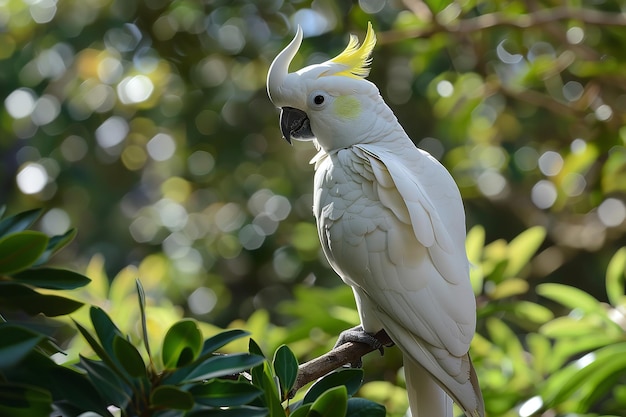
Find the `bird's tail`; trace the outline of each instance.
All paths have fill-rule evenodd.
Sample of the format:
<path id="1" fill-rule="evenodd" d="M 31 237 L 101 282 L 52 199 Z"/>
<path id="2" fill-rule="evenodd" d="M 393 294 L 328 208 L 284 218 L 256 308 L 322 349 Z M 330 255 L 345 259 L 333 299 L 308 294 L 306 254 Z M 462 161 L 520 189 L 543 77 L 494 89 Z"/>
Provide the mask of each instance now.
<path id="1" fill-rule="evenodd" d="M 411 414 L 412 417 L 453 417 L 453 401 L 424 368 L 405 354 L 404 357 L 404 370 Z"/>

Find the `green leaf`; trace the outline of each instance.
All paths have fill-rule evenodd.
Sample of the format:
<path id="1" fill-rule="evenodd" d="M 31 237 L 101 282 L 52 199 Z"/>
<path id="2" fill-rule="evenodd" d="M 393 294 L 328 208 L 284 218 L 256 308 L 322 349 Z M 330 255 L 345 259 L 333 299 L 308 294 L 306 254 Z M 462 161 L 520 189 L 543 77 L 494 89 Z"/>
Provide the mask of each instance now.
<path id="1" fill-rule="evenodd" d="M 154 408 L 160 408 L 180 410 L 190 410 L 194 405 L 194 401 L 192 395 L 188 392 L 181 389 L 175 386 L 169 385 L 162 385 L 153 390 L 150 396 L 150 405 Z"/>
<path id="2" fill-rule="evenodd" d="M 470 278 L 474 294 L 479 294 L 482 292 L 484 277 L 481 265 L 482 256 L 485 240 L 485 230 L 483 226 L 478 225 L 473 227 L 468 233 L 466 239 L 466 248 L 468 259 L 472 266 L 470 269 Z"/>
<path id="3" fill-rule="evenodd" d="M 249 341 L 249 353 L 251 354 L 260 356 L 265 357 L 259 345 L 251 338 Z"/>
<path id="4" fill-rule="evenodd" d="M 0 416 L 23 417 L 47 417 L 51 415 L 52 409 L 52 395 L 46 390 L 39 387 L 23 384 L 0 382 Z"/>
<path id="5" fill-rule="evenodd" d="M 296 409 L 288 415 L 290 416 L 288 417 L 305 417 L 307 416 L 312 404 L 310 402 L 309 404 L 305 404 Z"/>
<path id="6" fill-rule="evenodd" d="M 533 256 L 539 248 L 544 240 L 546 235 L 546 230 L 541 226 L 535 226 L 526 230 L 510 241 L 508 247 L 509 261 L 504 273 L 505 277 L 512 277 L 517 276 L 520 272 L 530 261 Z"/>
<path id="7" fill-rule="evenodd" d="M 145 293 L 143 287 L 140 280 L 136 278 L 136 286 L 137 292 L 140 311 L 141 325 L 143 342 L 149 358 L 152 363 L 151 349 L 150 349 L 148 333 L 147 326 L 146 315 L 145 306 L 146 308 Z"/>
<path id="8" fill-rule="evenodd" d="M 294 386 L 298 372 L 298 362 L 294 354 L 286 345 L 281 345 L 274 354 L 273 365 L 275 373 L 279 380 L 283 396 L 287 395 Z"/>
<path id="9" fill-rule="evenodd" d="M 263 357 L 263 362 L 251 370 L 253 384 L 262 390 L 263 394 L 261 398 L 262 403 L 267 407 L 270 417 L 284 417 L 285 415 L 284 409 L 282 408 L 281 401 L 278 394 L 278 386 L 273 376 L 271 367 L 267 361 L 266 362 Z"/>
<path id="10" fill-rule="evenodd" d="M 339 386 L 346 386 L 348 396 L 354 395 L 361 386 L 363 379 L 363 370 L 351 368 L 344 368 L 328 374 L 314 383 L 308 390 L 303 399 L 303 403 L 310 403 L 314 401 L 327 390 Z"/>
<path id="11" fill-rule="evenodd" d="M 0 239 L 0 274 L 11 274 L 28 268 L 34 264 L 44 251 L 47 245 L 49 238 L 43 233 L 30 230 L 11 234 Z"/>
<path id="12" fill-rule="evenodd" d="M 545 283 L 537 286 L 536 290 L 539 295 L 557 302 L 573 310 L 578 309 L 586 313 L 601 312 L 602 308 L 598 300 L 584 291 L 574 287 L 566 285 L 554 283 Z"/>
<path id="13" fill-rule="evenodd" d="M 202 351 L 202 355 L 215 353 L 214 352 L 218 349 L 231 342 L 235 340 L 249 335 L 249 332 L 242 330 L 236 329 L 224 331 L 205 340 L 203 344 Z"/>
<path id="14" fill-rule="evenodd" d="M 107 402 L 123 409 L 131 402 L 131 389 L 114 371 L 102 361 L 97 361 L 80 356 L 80 367 L 87 372 L 87 376 L 95 387 L 96 385 L 100 393 Z"/>
<path id="15" fill-rule="evenodd" d="M 0 369 L 4 369 L 18 365 L 27 354 L 46 338 L 42 335 L 20 326 L 4 323 L 0 325 Z"/>
<path id="16" fill-rule="evenodd" d="M 81 334 L 86 340 L 93 351 L 97 354 L 100 359 L 104 361 L 111 370 L 129 386 L 133 385 L 127 377 L 124 372 L 114 360 L 112 354 L 110 355 L 105 349 L 84 327 L 74 320 L 73 321 L 75 325 Z"/>
<path id="17" fill-rule="evenodd" d="M 90 316 L 94 329 L 102 347 L 106 352 L 108 357 L 115 358 L 115 354 L 113 346 L 113 342 L 116 336 L 124 337 L 122 333 L 119 329 L 113 322 L 104 310 L 99 307 L 93 306 L 90 309 Z"/>
<path id="18" fill-rule="evenodd" d="M 18 213 L 1 221 L 0 222 L 0 236 L 4 236 L 12 233 L 24 231 L 34 223 L 39 217 L 43 209 L 33 209 L 28 211 Z"/>
<path id="19" fill-rule="evenodd" d="M 66 315 L 80 308 L 83 304 L 77 301 L 55 295 L 41 294 L 34 290 L 24 285 L 11 282 L 4 282 L 0 281 L 0 304 L 6 309 L 16 311 L 23 311 L 30 315 L 36 315 L 40 313 L 50 317 Z"/>
<path id="20" fill-rule="evenodd" d="M 146 377 L 146 369 L 145 364 L 139 352 L 129 341 L 122 337 L 115 335 L 113 341 L 113 349 L 117 360 L 128 374 L 133 377 L 139 378 L 142 377 Z"/>
<path id="21" fill-rule="evenodd" d="M 247 382 L 233 381 L 214 379 L 202 384 L 195 385 L 188 390 L 194 397 L 196 403 L 214 407 L 226 407 L 239 406 L 247 404 L 264 393 L 255 386 Z"/>
<path id="22" fill-rule="evenodd" d="M 75 237 L 77 233 L 76 229 L 71 229 L 62 235 L 53 236 L 49 238 L 48 244 L 45 250 L 35 263 L 35 267 L 41 265 L 45 263 L 56 253 L 61 249 L 70 243 Z"/>
<path id="23" fill-rule="evenodd" d="M 349 398 L 347 406 L 346 417 L 386 417 L 386 410 L 384 406 L 380 404 L 374 402 L 363 398 Z"/>
<path id="24" fill-rule="evenodd" d="M 265 359 L 256 355 L 251 355 L 244 353 L 220 355 L 211 357 L 198 365 L 189 365 L 173 373 L 170 377 L 166 378 L 167 383 L 187 383 L 196 382 L 229 375 L 235 375 L 242 371 L 247 370 L 262 363 Z"/>
<path id="25" fill-rule="evenodd" d="M 176 323 L 169 328 L 164 338 L 162 350 L 162 359 L 165 367 L 171 369 L 187 365 L 197 358 L 202 348 L 202 335 L 195 320 L 189 319 L 185 319 Z"/>
<path id="26" fill-rule="evenodd" d="M 91 280 L 83 275 L 69 270 L 50 268 L 38 268 L 25 270 L 17 273 L 12 276 L 15 281 L 36 287 L 51 289 L 62 289 L 69 290 L 78 288 L 87 285 Z"/>
<path id="27" fill-rule="evenodd" d="M 256 417 L 266 417 L 269 411 L 265 408 L 249 406 L 240 407 L 224 409 L 217 409 L 197 408 L 192 411 L 186 413 L 184 417 Z"/>
<path id="28" fill-rule="evenodd" d="M 333 417 L 346 416 L 348 396 L 346 387 L 342 385 L 330 389 L 326 391 L 315 400 L 311 407 L 307 416 L 310 417 Z"/>
<path id="29" fill-rule="evenodd" d="M 608 264 L 606 272 L 606 290 L 609 301 L 614 307 L 624 304 L 625 294 L 625 287 L 624 287 L 626 276 L 626 247 L 622 247 L 617 251 Z"/>
<path id="30" fill-rule="evenodd" d="M 623 373 L 626 369 L 626 343 L 618 343 L 598 350 L 590 353 L 575 361 L 563 370 L 557 372 L 551 376 L 547 382 L 544 394 L 548 403 L 554 405 L 571 398 L 574 393 L 581 389 L 588 391 L 593 391 L 599 389 L 602 381 L 607 380 L 610 376 Z M 610 388 L 605 386 L 604 389 Z M 587 395 L 593 394 L 588 392 Z"/>

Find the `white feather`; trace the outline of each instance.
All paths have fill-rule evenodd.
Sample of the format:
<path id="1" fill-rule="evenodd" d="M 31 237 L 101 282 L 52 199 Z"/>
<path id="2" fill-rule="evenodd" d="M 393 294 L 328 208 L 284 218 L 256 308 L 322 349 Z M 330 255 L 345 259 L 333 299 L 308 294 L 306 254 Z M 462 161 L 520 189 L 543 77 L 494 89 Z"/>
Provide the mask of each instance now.
<path id="1" fill-rule="evenodd" d="M 385 148 L 378 145 L 358 145 L 328 154 L 317 161 L 314 209 L 323 249 L 331 264 L 347 284 L 353 286 L 364 330 L 374 333 L 384 328 L 405 355 L 405 366 L 414 416 L 451 416 L 450 395 L 470 415 L 482 411 L 482 399 L 470 376 L 471 363 L 467 355 L 475 327 L 475 303 L 468 276 L 469 266 L 464 248 L 465 231 L 463 206 L 457 188 L 448 173 L 439 163 L 412 145 L 394 149 L 387 143 Z"/>

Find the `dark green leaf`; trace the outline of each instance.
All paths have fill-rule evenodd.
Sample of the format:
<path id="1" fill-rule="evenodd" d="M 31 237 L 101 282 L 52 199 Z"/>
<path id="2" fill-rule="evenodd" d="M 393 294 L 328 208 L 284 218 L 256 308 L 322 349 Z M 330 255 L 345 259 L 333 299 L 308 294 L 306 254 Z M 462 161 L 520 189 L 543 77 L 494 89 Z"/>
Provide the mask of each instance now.
<path id="1" fill-rule="evenodd" d="M 87 377 L 91 380 L 92 384 L 97 387 L 104 400 L 120 408 L 124 409 L 131 400 L 131 388 L 118 377 L 105 362 L 93 360 L 80 356 L 80 367 L 84 369 L 87 373 Z"/>
<path id="2" fill-rule="evenodd" d="M 184 366 L 190 363 L 197 357 L 201 350 L 202 346 L 202 335 L 195 320 L 185 319 L 176 323 L 170 327 L 165 336 L 162 349 L 162 358 L 164 366 L 170 369 Z"/>
<path id="3" fill-rule="evenodd" d="M 48 242 L 48 237 L 43 233 L 29 230 L 11 234 L 0 239 L 0 274 L 11 274 L 25 269 L 33 265 L 44 251 Z"/>
<path id="4" fill-rule="evenodd" d="M 48 391 L 39 387 L 22 384 L 16 384 L 0 382 L 0 416 L 21 417 L 49 417 L 52 410 L 52 396 Z"/>
<path id="5" fill-rule="evenodd" d="M 76 229 L 71 229 L 62 235 L 58 235 L 50 237 L 48 244 L 45 250 L 35 263 L 35 267 L 44 264 L 55 254 L 60 250 L 71 242 L 75 237 L 77 233 Z"/>
<path id="6" fill-rule="evenodd" d="M 348 396 L 354 395 L 361 385 L 363 378 L 363 371 L 359 369 L 346 368 L 330 373 L 319 380 L 312 385 L 307 392 L 303 400 L 303 403 L 308 403 L 313 402 L 326 391 L 337 386 L 346 386 Z"/>
<path id="7" fill-rule="evenodd" d="M 235 340 L 249 335 L 249 332 L 243 330 L 237 329 L 223 331 L 223 332 L 206 339 L 203 344 L 202 351 L 202 355 L 211 354 L 217 350 L 230 342 Z"/>
<path id="8" fill-rule="evenodd" d="M 55 295 L 41 294 L 34 290 L 24 285 L 11 282 L 4 282 L 0 281 L 0 304 L 6 309 L 17 311 L 23 311 L 30 315 L 35 315 L 41 313 L 47 316 L 51 317 L 69 314 L 81 307 L 83 304 L 77 301 Z"/>
<path id="9" fill-rule="evenodd" d="M 150 396 L 150 403 L 151 407 L 181 410 L 190 410 L 194 405 L 194 401 L 192 395 L 188 392 L 181 389 L 175 386 L 169 385 L 165 385 L 157 387 L 153 390 Z"/>
<path id="10" fill-rule="evenodd" d="M 188 390 L 194 396 L 196 403 L 214 407 L 226 407 L 239 406 L 247 404 L 251 401 L 260 396 L 263 392 L 255 386 L 247 382 L 233 381 L 215 379 L 207 382 L 207 383 L 195 385 Z"/>
<path id="11" fill-rule="evenodd" d="M 121 336 L 115 335 L 113 342 L 113 349 L 117 360 L 130 376 L 138 378 L 146 376 L 146 369 L 145 364 L 138 350 L 127 340 Z"/>
<path id="12" fill-rule="evenodd" d="M 249 369 L 263 362 L 264 358 L 254 355 L 242 353 L 238 354 L 234 354 L 214 356 L 197 365 L 191 366 L 187 366 L 173 373 L 170 377 L 166 378 L 167 383 L 191 383 L 229 375 L 235 375 L 242 371 Z"/>
<path id="13" fill-rule="evenodd" d="M 281 399 L 278 394 L 278 385 L 273 376 L 271 366 L 267 361 L 264 360 L 259 366 L 254 367 L 251 371 L 253 384 L 258 387 L 263 391 L 263 395 L 261 398 L 262 403 L 267 407 L 270 417 L 284 417 L 285 413 L 281 404 Z"/>
<path id="14" fill-rule="evenodd" d="M 23 327 L 4 323 L 0 327 L 0 369 L 4 369 L 10 367 L 18 365 L 23 358 L 43 340 L 46 338 L 43 335 L 36 333 Z"/>
<path id="15" fill-rule="evenodd" d="M 39 217 L 43 209 L 34 209 L 27 211 L 19 213 L 0 221 L 0 236 L 4 236 L 11 233 L 20 232 L 25 230 L 35 222 Z"/>
<path id="16" fill-rule="evenodd" d="M 250 339 L 249 342 L 249 353 L 251 354 L 260 356 L 265 357 L 259 345 L 252 339 Z"/>
<path id="17" fill-rule="evenodd" d="M 295 383 L 298 372 L 298 362 L 294 354 L 286 345 L 281 345 L 274 354 L 273 365 L 276 376 L 278 377 L 283 395 L 287 395 Z"/>
<path id="18" fill-rule="evenodd" d="M 85 375 L 67 367 L 56 365 L 48 371 L 49 379 L 47 388 L 51 391 L 55 400 L 65 400 L 85 411 L 90 410 L 98 413 L 103 416 L 112 417 L 107 408 L 109 404 L 101 397 L 99 392 Z"/>
<path id="19" fill-rule="evenodd" d="M 382 405 L 363 398 L 349 398 L 348 401 L 347 408 L 346 417 L 386 417 L 386 408 Z"/>
<path id="20" fill-rule="evenodd" d="M 131 383 L 127 377 L 124 372 L 109 353 L 105 350 L 103 346 L 99 344 L 97 340 L 81 325 L 78 322 L 74 321 L 75 325 L 81 334 L 86 340 L 93 351 L 97 354 L 99 358 L 105 362 L 110 369 L 128 385 L 131 386 Z"/>
<path id="21" fill-rule="evenodd" d="M 90 309 L 90 316 L 93 326 L 101 345 L 106 352 L 108 357 L 115 358 L 115 355 L 113 347 L 113 342 L 116 336 L 124 337 L 122 333 L 109 317 L 106 312 L 99 307 L 93 306 Z"/>
<path id="22" fill-rule="evenodd" d="M 185 414 L 185 417 L 261 417 L 266 417 L 269 411 L 265 408 L 249 406 L 243 406 L 239 407 L 225 409 L 205 408 L 198 408 Z"/>
<path id="23" fill-rule="evenodd" d="M 68 290 L 78 288 L 87 285 L 91 280 L 83 275 L 69 270 L 50 268 L 38 268 L 36 269 L 30 269 L 22 271 L 13 275 L 14 281 L 37 287 L 51 289 L 64 289 Z"/>
<path id="24" fill-rule="evenodd" d="M 330 417 L 345 416 L 347 409 L 348 394 L 345 386 L 341 385 L 327 390 L 314 401 L 309 411 L 308 416 L 313 417 Z"/>

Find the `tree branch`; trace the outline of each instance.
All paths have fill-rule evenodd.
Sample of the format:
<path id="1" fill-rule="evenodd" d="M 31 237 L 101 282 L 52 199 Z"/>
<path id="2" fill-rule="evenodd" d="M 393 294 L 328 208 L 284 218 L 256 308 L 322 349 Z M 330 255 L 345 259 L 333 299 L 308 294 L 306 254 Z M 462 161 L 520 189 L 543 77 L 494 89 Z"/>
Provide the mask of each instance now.
<path id="1" fill-rule="evenodd" d="M 377 349 L 364 343 L 354 342 L 349 342 L 335 348 L 329 352 L 321 356 L 300 365 L 296 381 L 294 386 L 290 394 L 291 398 L 298 390 L 307 384 L 346 364 L 358 362 L 361 357 Z M 385 331 L 382 330 L 373 336 L 380 341 L 385 346 L 389 346 L 393 343 Z"/>
<path id="2" fill-rule="evenodd" d="M 605 12 L 593 9 L 583 8 L 573 8 L 565 6 L 539 10 L 529 13 L 515 16 L 499 12 L 490 13 L 471 18 L 457 20 L 445 24 L 433 22 L 430 26 L 407 30 L 383 32 L 378 35 L 379 44 L 391 43 L 412 38 L 425 38 L 441 32 L 458 33 L 469 33 L 500 26 L 509 26 L 517 28 L 527 28 L 564 20 L 574 20 L 589 24 L 609 26 L 626 26 L 626 14 Z"/>

